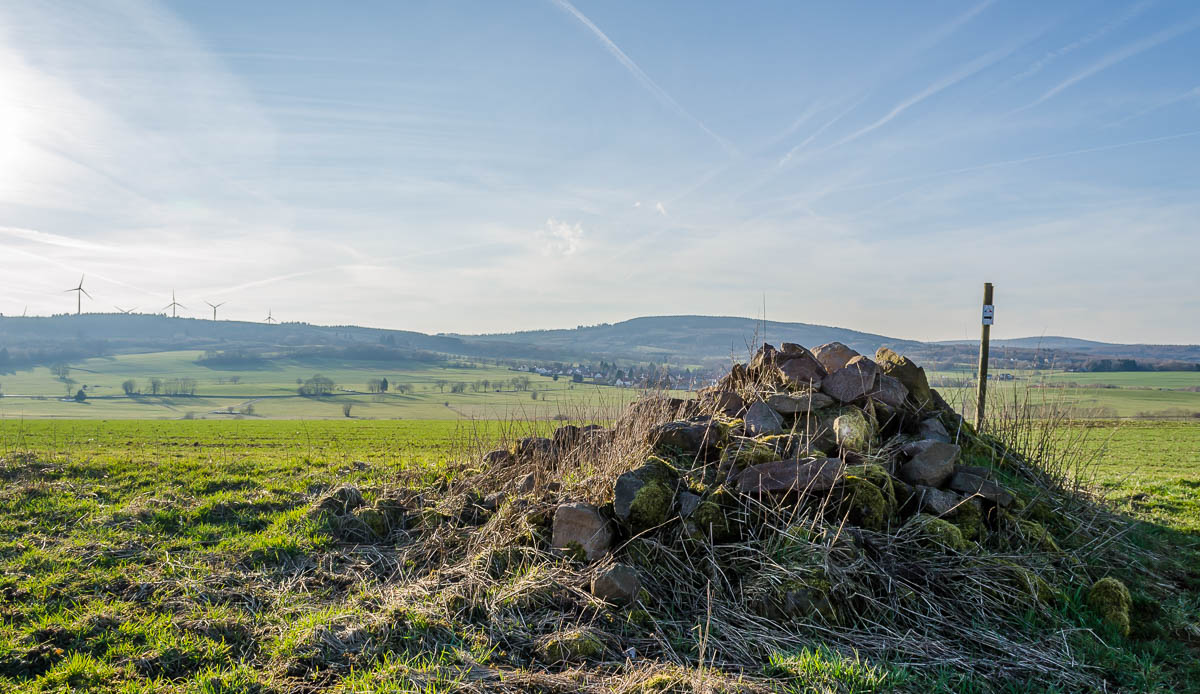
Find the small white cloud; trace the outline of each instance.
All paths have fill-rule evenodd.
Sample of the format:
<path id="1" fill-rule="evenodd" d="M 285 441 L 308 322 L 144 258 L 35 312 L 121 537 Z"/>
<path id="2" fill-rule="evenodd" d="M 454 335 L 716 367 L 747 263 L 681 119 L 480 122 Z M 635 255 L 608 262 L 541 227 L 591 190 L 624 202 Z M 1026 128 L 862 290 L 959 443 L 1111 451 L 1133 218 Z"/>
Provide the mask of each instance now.
<path id="1" fill-rule="evenodd" d="M 642 201 L 635 201 L 635 202 L 633 205 L 634 208 L 640 208 L 642 203 L 640 202 Z"/>
<path id="2" fill-rule="evenodd" d="M 667 212 L 662 202 L 656 202 L 655 208 L 658 213 L 663 216 L 667 216 Z"/>
<path id="3" fill-rule="evenodd" d="M 547 220 L 545 227 L 541 234 L 543 241 L 543 252 L 547 255 L 569 256 L 575 254 L 580 248 L 584 234 L 582 227 L 579 223 L 572 225 L 552 218 Z"/>

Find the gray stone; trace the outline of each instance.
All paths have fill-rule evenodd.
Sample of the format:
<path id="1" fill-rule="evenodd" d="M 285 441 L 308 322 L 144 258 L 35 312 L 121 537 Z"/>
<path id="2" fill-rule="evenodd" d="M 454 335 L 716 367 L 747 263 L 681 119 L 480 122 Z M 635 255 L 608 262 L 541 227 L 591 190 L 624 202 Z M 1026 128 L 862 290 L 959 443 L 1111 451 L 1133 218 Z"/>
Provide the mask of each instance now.
<path id="1" fill-rule="evenodd" d="M 846 403 L 855 401 L 876 390 L 879 372 L 878 368 L 871 360 L 859 356 L 853 358 L 841 369 L 826 377 L 822 384 L 822 390 L 839 402 Z"/>
<path id="2" fill-rule="evenodd" d="M 507 465 L 512 463 L 516 460 L 514 456 L 508 449 L 499 449 L 488 452 L 484 455 L 483 459 L 486 464 L 494 466 Z"/>
<path id="3" fill-rule="evenodd" d="M 677 500 L 679 507 L 680 516 L 685 519 L 692 515 L 692 514 L 700 504 L 702 500 L 700 496 L 691 492 L 684 491 L 679 493 Z"/>
<path id="4" fill-rule="evenodd" d="M 743 417 L 746 430 L 752 436 L 774 435 L 783 433 L 784 429 L 782 417 L 766 403 L 760 401 L 753 404 Z"/>
<path id="5" fill-rule="evenodd" d="M 920 422 L 918 429 L 918 436 L 923 439 L 930 439 L 947 443 L 952 443 L 951 436 L 939 419 L 935 417 L 930 417 Z"/>
<path id="6" fill-rule="evenodd" d="M 514 488 L 518 494 L 528 494 L 533 492 L 536 487 L 537 479 L 535 473 L 528 473 L 519 477 L 514 480 Z"/>
<path id="7" fill-rule="evenodd" d="M 812 410 L 827 407 L 833 404 L 833 399 L 827 395 L 817 392 L 800 394 L 792 394 L 780 393 L 771 395 L 766 399 L 766 403 L 777 412 L 784 415 L 790 415 L 805 414 Z"/>
<path id="8" fill-rule="evenodd" d="M 950 480 L 949 488 L 965 494 L 974 495 L 993 502 L 1002 507 L 1007 507 L 1011 505 L 1015 498 L 1012 493 L 995 483 L 982 477 L 966 472 L 956 472 Z"/>
<path id="9" fill-rule="evenodd" d="M 960 447 L 942 442 L 935 442 L 907 463 L 903 465 L 900 471 L 900 477 L 911 484 L 938 487 L 942 486 L 954 473 L 954 466 L 960 456 Z"/>
<path id="10" fill-rule="evenodd" d="M 581 435 L 581 429 L 575 425 L 564 425 L 553 432 L 551 439 L 555 447 L 560 450 L 569 450 L 578 445 Z"/>
<path id="11" fill-rule="evenodd" d="M 918 507 L 920 511 L 939 516 L 943 516 L 955 512 L 957 508 L 963 501 L 963 497 L 952 491 L 941 490 L 933 487 L 925 486 L 918 486 L 914 488 L 914 493 L 918 499 Z"/>
<path id="12" fill-rule="evenodd" d="M 921 440 L 909 441 L 903 444 L 900 448 L 901 454 L 908 458 L 912 458 L 923 452 L 938 441 L 930 439 L 923 439 Z"/>
<path id="13" fill-rule="evenodd" d="M 742 397 L 735 392 L 726 390 L 713 390 L 702 393 L 701 397 L 705 404 L 713 410 L 719 411 L 729 416 L 736 417 L 741 415 L 744 411 L 746 406 L 745 401 Z"/>
<path id="14" fill-rule="evenodd" d="M 641 589 L 640 579 L 637 572 L 633 567 L 622 564 L 615 564 L 601 571 L 593 578 L 591 588 L 592 594 L 603 600 L 621 605 L 630 604 L 636 600 Z"/>
<path id="15" fill-rule="evenodd" d="M 556 549 L 568 552 L 581 551 L 587 560 L 594 560 L 608 552 L 613 540 L 613 531 L 610 523 L 594 505 L 580 502 L 560 504 L 554 513 L 552 533 L 552 546 Z"/>
<path id="16" fill-rule="evenodd" d="M 527 459 L 538 457 L 551 455 L 555 449 L 550 439 L 542 437 L 527 437 L 519 440 L 516 447 L 517 456 Z"/>
<path id="17" fill-rule="evenodd" d="M 737 488 L 742 493 L 755 496 L 814 493 L 828 492 L 841 477 L 845 467 L 843 460 L 836 458 L 823 459 L 792 459 L 776 461 L 752 466 L 741 472 L 736 479 Z"/>
<path id="18" fill-rule="evenodd" d="M 614 512 L 618 519 L 637 532 L 658 526 L 670 519 L 675 498 L 677 479 L 675 471 L 661 461 L 652 460 L 639 467 L 619 476 L 614 487 Z"/>
<path id="19" fill-rule="evenodd" d="M 717 430 L 710 419 L 696 419 L 667 422 L 656 427 L 651 433 L 651 438 L 654 445 L 678 450 L 684 452 L 694 453 L 717 443 Z"/>
<path id="20" fill-rule="evenodd" d="M 790 388 L 798 390 L 819 390 L 826 375 L 825 369 L 815 357 L 806 350 L 802 352 L 784 352 L 777 357 L 778 368 L 783 377 L 785 384 Z"/>
<path id="21" fill-rule="evenodd" d="M 906 387 L 898 380 L 885 374 L 880 374 L 876 389 L 871 393 L 871 397 L 888 406 L 897 409 L 903 407 L 908 397 L 908 392 Z"/>
<path id="22" fill-rule="evenodd" d="M 834 341 L 815 348 L 811 351 L 828 373 L 832 374 L 842 368 L 853 358 L 861 355 L 844 344 Z"/>

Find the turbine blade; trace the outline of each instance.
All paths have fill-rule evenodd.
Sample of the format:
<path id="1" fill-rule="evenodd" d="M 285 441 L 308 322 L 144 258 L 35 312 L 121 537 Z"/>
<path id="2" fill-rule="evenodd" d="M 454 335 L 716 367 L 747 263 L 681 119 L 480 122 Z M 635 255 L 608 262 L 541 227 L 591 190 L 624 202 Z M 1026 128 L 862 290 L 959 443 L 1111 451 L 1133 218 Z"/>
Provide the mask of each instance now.
<path id="1" fill-rule="evenodd" d="M 93 298 L 87 291 L 82 289 L 82 287 L 80 287 L 80 291 L 85 295 L 89 297 L 89 299 L 92 299 Z"/>

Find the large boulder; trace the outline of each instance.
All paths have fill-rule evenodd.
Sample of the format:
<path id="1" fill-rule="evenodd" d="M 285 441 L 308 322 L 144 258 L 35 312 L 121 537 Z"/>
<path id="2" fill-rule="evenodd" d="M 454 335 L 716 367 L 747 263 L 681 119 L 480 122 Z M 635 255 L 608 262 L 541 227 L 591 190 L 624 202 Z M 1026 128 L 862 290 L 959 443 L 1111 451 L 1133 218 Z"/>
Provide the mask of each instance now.
<path id="1" fill-rule="evenodd" d="M 744 494 L 755 496 L 822 493 L 830 490 L 841 479 L 845 466 L 840 458 L 823 458 L 821 459 L 792 459 L 775 461 L 750 467 L 740 472 L 735 481 L 738 491 Z"/>
<path id="2" fill-rule="evenodd" d="M 822 383 L 822 390 L 839 402 L 848 403 L 855 401 L 876 390 L 878 378 L 880 372 L 878 366 L 870 360 L 861 356 L 853 358 L 841 369 L 826 377 Z"/>
<path id="3" fill-rule="evenodd" d="M 861 355 L 843 343 L 835 341 L 818 346 L 811 351 L 827 372 L 831 374 L 841 369 L 853 358 Z"/>
<path id="4" fill-rule="evenodd" d="M 579 502 L 560 504 L 555 511 L 552 527 L 552 545 L 555 549 L 576 555 L 589 561 L 597 559 L 607 553 L 613 541 L 613 531 L 610 523 L 594 505 Z"/>
<path id="5" fill-rule="evenodd" d="M 641 587 L 639 575 L 633 567 L 623 564 L 614 564 L 599 572 L 593 579 L 591 585 L 592 594 L 605 601 L 621 605 L 626 605 L 636 601 Z"/>
<path id="6" fill-rule="evenodd" d="M 910 398 L 913 404 L 919 409 L 931 408 L 935 405 L 924 369 L 918 366 L 909 359 L 885 347 L 881 347 L 876 353 L 875 358 L 877 363 L 884 373 L 897 379 L 908 389 Z"/>
<path id="7" fill-rule="evenodd" d="M 614 489 L 614 512 L 618 519 L 627 525 L 635 533 L 658 526 L 666 522 L 672 515 L 677 483 L 677 476 L 674 470 L 662 460 L 652 458 L 641 466 L 619 476 Z"/>
<path id="8" fill-rule="evenodd" d="M 954 473 L 955 465 L 960 455 L 961 451 L 959 447 L 954 445 L 936 441 L 900 468 L 900 476 L 904 481 L 914 485 L 923 485 L 933 487 L 941 487 Z"/>
<path id="9" fill-rule="evenodd" d="M 766 403 L 760 401 L 753 404 L 745 414 L 743 419 L 746 431 L 753 436 L 765 436 L 781 434 L 784 430 L 783 418 Z"/>
<path id="10" fill-rule="evenodd" d="M 766 404 L 782 415 L 803 415 L 813 410 L 831 406 L 834 401 L 830 396 L 817 392 L 810 392 L 801 394 L 777 393 L 767 397 Z"/>

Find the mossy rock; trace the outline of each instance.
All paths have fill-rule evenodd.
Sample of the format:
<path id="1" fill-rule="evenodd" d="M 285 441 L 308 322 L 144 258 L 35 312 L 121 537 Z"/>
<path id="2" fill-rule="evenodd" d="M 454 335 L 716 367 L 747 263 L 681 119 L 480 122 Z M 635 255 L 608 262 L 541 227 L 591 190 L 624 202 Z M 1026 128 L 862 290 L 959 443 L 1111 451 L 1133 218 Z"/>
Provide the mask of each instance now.
<path id="1" fill-rule="evenodd" d="M 1002 559 L 990 558 L 983 561 L 993 566 L 999 566 L 1001 570 L 997 577 L 997 583 L 1013 590 L 1009 591 L 1000 590 L 999 586 L 991 589 L 985 582 L 982 587 L 985 593 L 994 599 L 1003 600 L 1013 600 L 1015 591 L 1017 597 L 1022 598 L 1029 604 L 1051 605 L 1058 599 L 1059 591 L 1037 573 L 1014 562 Z"/>
<path id="2" fill-rule="evenodd" d="M 987 529 L 984 519 L 984 515 L 980 505 L 969 501 L 960 504 L 949 519 L 961 532 L 965 540 L 978 542 L 982 540 L 986 533 Z"/>
<path id="3" fill-rule="evenodd" d="M 712 498 L 708 498 L 701 501 L 687 518 L 685 524 L 685 532 L 690 539 L 697 541 L 711 541 L 715 543 L 721 543 L 730 541 L 736 537 L 737 533 L 733 523 L 729 519 L 722 505 Z"/>
<path id="4" fill-rule="evenodd" d="M 917 513 L 903 527 L 915 530 L 922 545 L 930 548 L 955 551 L 959 552 L 967 550 L 970 545 L 958 527 L 948 521 L 929 514 Z"/>
<path id="5" fill-rule="evenodd" d="M 841 449 L 858 452 L 867 452 L 876 446 L 877 431 L 874 419 L 857 408 L 850 408 L 834 420 L 833 425 L 836 443 Z"/>
<path id="6" fill-rule="evenodd" d="M 842 480 L 840 488 L 841 500 L 839 511 L 848 514 L 849 523 L 863 528 L 876 531 L 884 530 L 895 507 L 895 500 L 891 493 L 890 485 L 883 490 L 867 478 L 848 475 Z"/>
<path id="7" fill-rule="evenodd" d="M 623 474 L 617 479 L 614 495 L 614 514 L 633 531 L 638 532 L 662 525 L 672 516 L 678 477 L 675 470 L 661 458 L 651 457 L 640 467 Z"/>
<path id="8" fill-rule="evenodd" d="M 354 514 L 373 534 L 379 538 L 386 538 L 391 532 L 391 522 L 387 514 L 375 507 L 357 509 Z"/>
<path id="9" fill-rule="evenodd" d="M 1052 534 L 1042 525 L 1035 521 L 1024 519 L 1017 519 L 1017 524 L 1021 535 L 1026 543 L 1044 552 L 1059 553 L 1060 549 Z"/>
<path id="10" fill-rule="evenodd" d="M 786 620 L 813 621 L 829 624 L 839 624 L 839 614 L 833 594 L 833 587 L 822 567 L 792 567 L 788 568 L 788 575 L 781 581 L 771 581 L 765 576 L 760 576 L 748 589 L 749 596 L 763 616 L 780 621 Z"/>
<path id="11" fill-rule="evenodd" d="M 750 438 L 734 437 L 722 451 L 720 459 L 720 469 L 730 474 L 735 474 L 748 467 L 780 459 L 779 454 L 775 446 L 768 442 Z M 778 437 L 768 437 L 773 439 Z"/>
<path id="12" fill-rule="evenodd" d="M 599 659 L 605 653 L 605 644 L 596 631 L 586 628 L 574 628 L 553 633 L 543 638 L 536 648 L 539 656 L 545 663 L 575 662 Z"/>
<path id="13" fill-rule="evenodd" d="M 1130 610 L 1132 603 L 1131 595 L 1127 587 L 1118 579 L 1111 577 L 1106 577 L 1095 582 L 1090 589 L 1087 596 L 1087 603 L 1090 609 L 1102 618 L 1104 622 L 1112 626 L 1123 636 L 1129 636 L 1131 628 Z"/>

